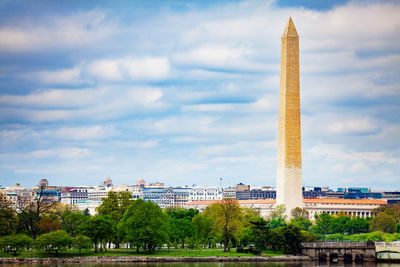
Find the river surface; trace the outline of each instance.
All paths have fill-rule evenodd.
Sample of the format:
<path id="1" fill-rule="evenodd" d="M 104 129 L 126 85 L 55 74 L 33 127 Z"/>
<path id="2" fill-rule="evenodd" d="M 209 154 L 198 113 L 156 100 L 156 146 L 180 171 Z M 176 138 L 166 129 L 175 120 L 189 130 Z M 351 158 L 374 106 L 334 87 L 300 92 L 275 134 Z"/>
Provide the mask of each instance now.
<path id="1" fill-rule="evenodd" d="M 53 264 L 49 265 L 35 264 L 0 264 L 1 267 L 50 267 L 48 266 L 57 267 L 209 267 L 276 267 L 342 267 L 400 267 L 400 264 L 396 263 L 331 263 L 331 264 L 315 262 L 291 263 L 292 262 L 270 263 L 240 263 L 225 262 L 221 263 L 142 263 L 104 264 Z"/>

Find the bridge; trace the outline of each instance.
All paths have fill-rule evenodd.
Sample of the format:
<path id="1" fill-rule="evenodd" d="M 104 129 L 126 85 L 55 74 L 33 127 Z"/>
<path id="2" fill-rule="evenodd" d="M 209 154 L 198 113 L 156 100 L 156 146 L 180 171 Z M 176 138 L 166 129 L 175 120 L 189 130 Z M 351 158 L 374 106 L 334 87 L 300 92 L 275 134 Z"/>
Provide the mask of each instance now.
<path id="1" fill-rule="evenodd" d="M 400 262 L 400 242 L 398 241 L 396 242 L 375 242 L 376 250 L 376 257 L 377 261 L 382 262 Z"/>
<path id="2" fill-rule="evenodd" d="M 370 241 L 368 242 L 326 242 L 306 242 L 302 244 L 302 254 L 309 256 L 314 260 L 326 261 L 331 262 L 341 261 L 364 262 L 374 262 L 376 259 L 376 250 L 375 243 Z"/>

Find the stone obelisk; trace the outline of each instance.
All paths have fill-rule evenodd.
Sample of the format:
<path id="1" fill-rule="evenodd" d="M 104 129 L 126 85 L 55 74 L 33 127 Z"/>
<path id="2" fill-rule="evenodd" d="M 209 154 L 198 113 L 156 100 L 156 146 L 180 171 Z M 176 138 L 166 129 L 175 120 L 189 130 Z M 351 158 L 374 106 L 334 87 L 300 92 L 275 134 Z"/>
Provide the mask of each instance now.
<path id="1" fill-rule="evenodd" d="M 277 188 L 277 198 L 276 205 L 284 204 L 286 208 L 286 214 L 290 215 L 291 210 L 297 207 L 302 208 L 303 204 L 302 193 L 302 175 L 301 152 L 301 137 L 300 114 L 300 92 L 299 69 L 299 37 L 295 27 L 290 17 L 281 39 L 281 58 L 280 81 L 279 115 L 278 132 Z"/>

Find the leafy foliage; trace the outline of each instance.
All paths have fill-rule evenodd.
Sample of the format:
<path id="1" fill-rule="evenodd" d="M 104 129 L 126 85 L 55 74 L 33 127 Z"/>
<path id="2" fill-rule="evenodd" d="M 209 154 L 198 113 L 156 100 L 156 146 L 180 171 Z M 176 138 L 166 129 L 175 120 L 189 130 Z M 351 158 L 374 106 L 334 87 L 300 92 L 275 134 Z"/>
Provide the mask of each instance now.
<path id="1" fill-rule="evenodd" d="M 195 228 L 194 230 L 194 225 L 192 222 L 193 217 L 199 213 L 198 211 L 193 209 L 185 210 L 183 208 L 177 209 L 169 208 L 166 212 L 168 218 L 169 234 L 170 241 L 176 244 L 176 243 L 180 242 L 183 249 L 185 246 L 185 240 L 189 240 L 194 234 Z"/>
<path id="2" fill-rule="evenodd" d="M 87 217 L 84 218 L 88 218 L 81 226 L 80 228 L 80 232 L 89 237 L 92 241 L 95 247 L 95 252 L 97 252 L 98 244 L 108 241 L 108 239 L 112 236 L 113 232 L 113 223 L 112 218 L 108 216 L 97 215 L 91 218 Z M 103 245 L 103 246 L 105 250 L 105 246 Z"/>
<path id="3" fill-rule="evenodd" d="M 111 191 L 106 198 L 104 198 L 102 203 L 97 209 L 97 215 L 108 215 L 112 219 L 113 223 L 112 233 L 110 237 L 112 242 L 116 245 L 116 248 L 119 248 L 119 245 L 122 241 L 120 236 L 117 231 L 117 225 L 121 220 L 124 214 L 127 209 L 131 204 L 133 202 L 132 197 L 133 197 L 131 193 L 127 191 L 115 192 Z"/>
<path id="4" fill-rule="evenodd" d="M 210 242 L 212 238 L 211 232 L 212 232 L 213 225 L 213 221 L 207 217 L 202 214 L 198 214 L 193 217 L 192 221 L 194 228 L 194 235 L 197 242 L 200 245 L 204 248 L 208 245 L 209 248 L 210 246 Z"/>
<path id="5" fill-rule="evenodd" d="M 295 208 L 291 211 L 291 217 L 295 219 L 299 218 L 297 217 L 302 217 L 308 219 L 309 219 L 309 213 L 306 209 L 302 209 L 302 208 L 297 207 Z"/>
<path id="6" fill-rule="evenodd" d="M 385 232 L 392 233 L 396 232 L 396 217 L 394 214 L 390 214 L 390 211 L 384 211 L 386 212 L 381 212 L 376 215 L 371 221 L 370 226 L 370 230 L 373 231 L 381 231 Z"/>
<path id="7" fill-rule="evenodd" d="M 17 217 L 15 212 L 11 209 L 7 208 L 0 208 L 0 236 L 8 235 L 11 234 L 15 234 L 17 229 L 18 223 Z"/>
<path id="8" fill-rule="evenodd" d="M 166 216 L 158 205 L 150 201 L 143 201 L 142 199 L 138 199 L 131 204 L 125 213 L 118 227 L 119 232 L 126 240 L 137 247 L 137 251 L 139 251 L 139 247 L 147 248 L 149 252 L 154 251 L 155 247 L 164 244 L 168 238 L 168 232 Z"/>
<path id="9" fill-rule="evenodd" d="M 65 250 L 73 241 L 73 239 L 66 231 L 62 230 L 58 230 L 56 231 L 40 235 L 36 240 L 35 243 L 38 248 L 50 253 L 54 251 L 57 257 L 59 251 L 61 250 Z"/>
<path id="10" fill-rule="evenodd" d="M 33 240 L 33 239 L 23 234 L 15 234 L 17 235 L 12 235 L 4 236 L 0 238 L 0 245 L 1 249 L 3 249 L 5 253 L 9 253 L 12 252 L 14 256 L 17 256 L 18 252 L 23 249 L 28 247 L 32 244 Z"/>
<path id="11" fill-rule="evenodd" d="M 344 235 L 345 234 L 349 235 L 350 234 L 365 233 L 369 231 L 369 218 L 362 218 L 358 217 L 352 218 L 349 217 L 344 214 L 339 214 L 339 216 L 334 216 L 324 213 L 316 216 L 315 225 L 311 228 L 314 233 L 325 235 L 330 234 L 334 234 L 339 233 Z"/>
<path id="12" fill-rule="evenodd" d="M 228 245 L 229 245 L 229 241 L 233 239 L 235 235 L 239 234 L 243 223 L 244 217 L 243 209 L 238 204 L 237 200 L 229 199 L 225 199 L 217 203 L 210 205 L 205 209 L 204 214 L 208 218 L 213 221 L 213 230 L 215 234 L 220 235 L 223 243 L 225 252 L 229 250 Z"/>
<path id="13" fill-rule="evenodd" d="M 86 219 L 82 212 L 77 212 L 69 210 L 66 210 L 66 211 L 62 213 L 61 220 L 61 225 L 64 230 L 68 232 L 71 236 L 75 236 L 79 233 L 79 229 L 82 228 L 82 224 L 87 220 L 87 216 Z"/>
<path id="14" fill-rule="evenodd" d="M 267 248 L 268 244 L 270 240 L 270 228 L 267 221 L 266 222 L 263 218 L 259 217 L 256 221 L 251 221 L 252 227 L 252 234 L 254 238 L 254 243 L 256 248 L 262 250 L 268 249 Z"/>
<path id="15" fill-rule="evenodd" d="M 94 245 L 93 244 L 90 238 L 86 236 L 82 235 L 78 235 L 74 238 L 73 243 L 73 247 L 77 248 L 79 251 L 80 254 L 81 252 L 82 249 L 90 248 Z"/>
<path id="16" fill-rule="evenodd" d="M 290 221 L 290 225 L 291 224 L 301 229 L 301 230 L 308 231 L 312 225 L 311 221 L 307 218 L 302 216 L 298 216 L 294 218 L 293 217 Z"/>
<path id="17" fill-rule="evenodd" d="M 55 215 L 51 214 L 43 216 L 42 216 L 37 224 L 38 227 L 40 231 L 40 233 L 47 233 L 61 229 L 61 227 L 60 223 L 58 219 Z"/>

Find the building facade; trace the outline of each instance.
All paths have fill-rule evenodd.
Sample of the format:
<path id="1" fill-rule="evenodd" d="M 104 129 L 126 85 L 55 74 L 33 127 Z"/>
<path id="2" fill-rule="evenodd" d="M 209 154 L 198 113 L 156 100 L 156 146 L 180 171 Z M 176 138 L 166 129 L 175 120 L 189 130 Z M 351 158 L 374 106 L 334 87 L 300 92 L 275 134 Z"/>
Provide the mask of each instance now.
<path id="1" fill-rule="evenodd" d="M 350 216 L 366 218 L 367 217 L 373 217 L 373 210 L 388 203 L 384 200 L 362 199 L 364 200 L 342 199 L 303 199 L 303 206 L 310 214 L 310 218 L 313 218 L 317 214 L 325 213 L 334 215 L 340 212 L 344 212 Z M 277 205 L 275 199 L 260 199 L 258 200 L 238 200 L 239 206 L 250 208 L 258 211 L 259 215 L 265 218 L 273 211 L 275 210 Z M 194 201 L 188 203 L 186 206 L 187 209 L 191 208 L 201 210 L 199 211 L 204 211 L 208 205 L 219 202 L 217 201 Z"/>

